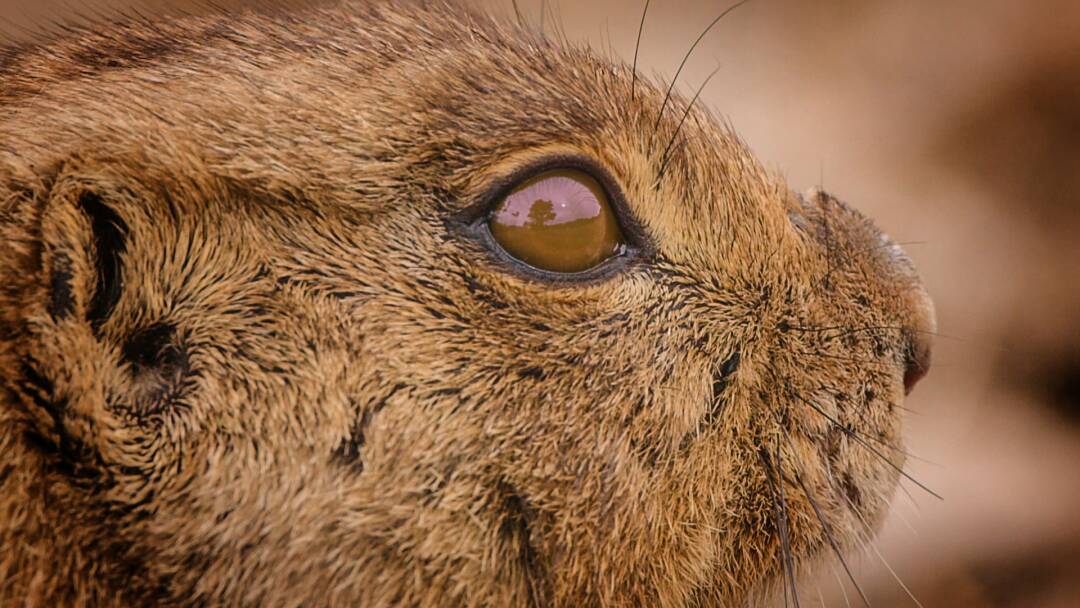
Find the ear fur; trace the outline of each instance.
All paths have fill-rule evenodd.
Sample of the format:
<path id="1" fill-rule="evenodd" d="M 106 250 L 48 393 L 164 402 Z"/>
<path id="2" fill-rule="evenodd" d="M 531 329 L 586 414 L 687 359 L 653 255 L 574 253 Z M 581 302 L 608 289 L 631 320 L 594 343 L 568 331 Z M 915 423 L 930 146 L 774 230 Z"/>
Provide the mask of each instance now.
<path id="1" fill-rule="evenodd" d="M 0 363 L 9 404 L 24 422 L 23 436 L 46 455 L 48 461 L 71 475 L 73 479 L 94 482 L 101 472 L 103 442 L 98 440 L 102 422 L 108 425 L 112 418 L 106 410 L 106 387 L 115 371 L 108 345 L 102 341 L 102 327 L 123 291 L 123 257 L 127 225 L 110 201 L 110 192 L 93 180 L 62 169 L 50 178 L 41 179 L 29 189 L 12 180 L 0 185 L 5 207 L 0 227 L 4 243 L 0 256 L 0 276 L 5 284 L 0 309 L 11 312 L 0 321 L 6 354 Z"/>

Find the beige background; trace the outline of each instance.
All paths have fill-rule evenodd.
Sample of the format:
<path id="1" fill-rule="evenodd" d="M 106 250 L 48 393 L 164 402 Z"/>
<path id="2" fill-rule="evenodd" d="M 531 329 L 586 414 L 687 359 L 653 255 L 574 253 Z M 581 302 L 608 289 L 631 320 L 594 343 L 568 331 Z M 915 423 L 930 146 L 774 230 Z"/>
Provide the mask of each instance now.
<path id="1" fill-rule="evenodd" d="M 1080 2 L 995 0 L 839 0 L 831 2 L 756 0 L 734 12 L 706 38 L 680 79 L 681 89 L 692 91 L 717 64 L 722 67 L 702 97 L 719 113 L 728 117 L 756 153 L 800 190 L 819 184 L 865 211 L 909 250 L 937 302 L 940 331 L 932 374 L 911 396 L 907 432 L 913 452 L 928 461 L 909 462 L 909 472 L 946 496 L 941 503 L 908 484 L 875 546 L 924 606 L 1070 607 L 1080 605 L 1080 250 L 1080 36 Z M 667 79 L 701 28 L 725 7 L 721 2 L 654 0 L 646 22 L 639 63 L 643 71 Z M 548 2 L 544 27 L 559 23 L 568 37 L 631 59 L 642 2 Z M 113 6 L 138 4 L 153 13 L 175 1 L 0 0 L 0 30 L 14 36 L 77 13 L 108 13 Z M 869 550 L 853 567 L 875 606 L 913 606 L 875 552 Z M 802 584 L 802 605 L 846 605 L 839 583 L 831 575 Z M 540 2 L 519 0 L 526 17 L 539 23 Z M 510 0 L 476 0 L 494 10 L 510 12 Z"/>

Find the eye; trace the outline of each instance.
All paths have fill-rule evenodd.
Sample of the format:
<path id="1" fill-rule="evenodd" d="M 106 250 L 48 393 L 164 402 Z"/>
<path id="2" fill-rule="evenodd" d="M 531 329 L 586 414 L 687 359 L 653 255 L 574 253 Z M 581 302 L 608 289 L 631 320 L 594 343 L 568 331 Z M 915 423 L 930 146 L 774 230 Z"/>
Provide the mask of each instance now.
<path id="1" fill-rule="evenodd" d="M 575 273 L 592 269 L 625 249 L 625 239 L 604 189 L 595 179 L 580 171 L 560 169 L 545 172 L 528 179 L 509 192 L 495 207 L 488 221 L 488 227 L 493 238 L 510 256 L 534 268 L 559 273 Z"/>

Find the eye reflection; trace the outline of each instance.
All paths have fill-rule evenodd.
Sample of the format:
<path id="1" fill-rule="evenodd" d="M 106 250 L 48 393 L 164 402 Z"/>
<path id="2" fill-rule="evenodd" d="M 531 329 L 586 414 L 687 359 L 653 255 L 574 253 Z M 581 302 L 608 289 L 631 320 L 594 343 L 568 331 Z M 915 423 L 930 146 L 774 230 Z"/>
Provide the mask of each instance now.
<path id="1" fill-rule="evenodd" d="M 496 208 L 489 221 L 491 234 L 507 253 L 530 266 L 554 272 L 567 273 L 581 272 L 596 266 L 619 251 L 624 239 L 603 189 L 593 178 L 581 172 L 572 170 L 554 170 L 530 178 L 511 191 Z"/>

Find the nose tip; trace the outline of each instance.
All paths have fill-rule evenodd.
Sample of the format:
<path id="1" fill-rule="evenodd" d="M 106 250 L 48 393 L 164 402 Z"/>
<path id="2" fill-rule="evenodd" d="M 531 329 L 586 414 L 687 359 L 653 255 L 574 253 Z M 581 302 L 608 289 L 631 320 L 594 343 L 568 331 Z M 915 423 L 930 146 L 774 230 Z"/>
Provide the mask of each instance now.
<path id="1" fill-rule="evenodd" d="M 930 368 L 932 348 L 930 334 L 920 331 L 912 331 L 909 340 L 909 347 L 907 355 L 903 381 L 906 395 L 910 394 L 916 384 L 928 374 Z"/>

